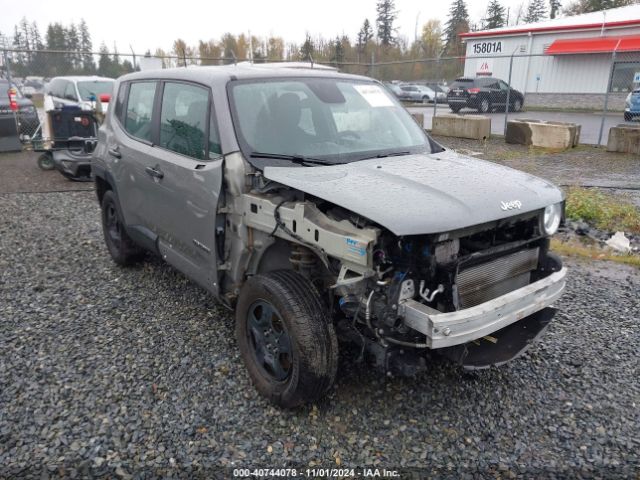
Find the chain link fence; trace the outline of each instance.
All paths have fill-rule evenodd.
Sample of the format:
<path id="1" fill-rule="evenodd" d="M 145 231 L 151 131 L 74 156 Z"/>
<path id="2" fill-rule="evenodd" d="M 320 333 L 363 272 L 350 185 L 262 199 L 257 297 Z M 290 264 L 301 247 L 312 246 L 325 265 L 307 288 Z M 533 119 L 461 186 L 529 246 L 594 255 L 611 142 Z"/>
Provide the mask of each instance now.
<path id="1" fill-rule="evenodd" d="M 381 81 L 414 113 L 423 114 L 425 128 L 430 129 L 433 117 L 446 113 L 491 115 L 493 134 L 502 134 L 510 117 L 578 123 L 582 124 L 582 143 L 599 144 L 605 143 L 609 128 L 620 123 L 637 120 L 634 113 L 625 112 L 632 91 L 640 88 L 640 52 L 621 52 L 574 55 L 525 54 L 514 51 L 511 55 L 423 58 L 396 60 L 377 59 L 372 55 L 360 55 L 353 61 L 346 60 L 315 63 L 334 67 L 344 72 L 369 76 Z M 33 113 L 43 116 L 42 103 L 52 77 L 75 75 L 98 75 L 113 78 L 138 70 L 213 65 L 224 65 L 252 61 L 247 58 L 238 58 L 232 53 L 223 57 L 214 57 L 167 55 L 161 56 L 111 53 L 105 52 L 7 50 L 0 51 L 0 81 L 15 87 L 20 97 L 29 97 L 33 106 L 24 101 L 13 114 L 20 133 L 24 140 L 38 134 L 38 122 Z M 6 107 L 0 106 L 0 115 L 7 115 Z M 254 64 L 274 60 L 254 59 Z"/>

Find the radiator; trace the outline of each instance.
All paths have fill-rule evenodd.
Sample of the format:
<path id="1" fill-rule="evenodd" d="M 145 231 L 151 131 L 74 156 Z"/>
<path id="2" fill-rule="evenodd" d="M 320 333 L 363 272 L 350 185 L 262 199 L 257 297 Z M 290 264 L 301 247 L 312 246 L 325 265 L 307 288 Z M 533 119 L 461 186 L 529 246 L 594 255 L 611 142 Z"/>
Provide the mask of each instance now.
<path id="1" fill-rule="evenodd" d="M 457 276 L 457 282 L 459 301 L 460 309 L 468 308 L 488 301 L 529 284 L 531 279 L 531 272 L 537 268 L 539 256 L 539 248 L 534 248 L 499 257 L 487 262 L 467 268 L 461 268 Z"/>

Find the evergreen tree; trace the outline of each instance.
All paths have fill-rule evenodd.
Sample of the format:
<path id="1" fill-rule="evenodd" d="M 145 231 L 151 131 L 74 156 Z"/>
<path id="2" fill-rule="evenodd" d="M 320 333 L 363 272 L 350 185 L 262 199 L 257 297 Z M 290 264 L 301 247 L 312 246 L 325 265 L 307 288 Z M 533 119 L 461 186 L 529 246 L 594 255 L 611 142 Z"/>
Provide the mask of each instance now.
<path id="1" fill-rule="evenodd" d="M 65 39 L 66 41 L 65 50 L 69 51 L 68 55 L 69 59 L 71 65 L 74 70 L 80 70 L 81 66 L 81 56 L 79 52 L 80 48 L 80 42 L 78 29 L 76 27 L 72 22 L 65 31 Z"/>
<path id="2" fill-rule="evenodd" d="M 365 19 L 363 24 L 360 30 L 357 35 L 357 46 L 360 52 L 364 52 L 369 42 L 373 39 L 374 35 L 372 28 L 368 19 Z"/>
<path id="3" fill-rule="evenodd" d="M 627 6 L 636 3 L 638 3 L 637 0 L 577 0 L 567 6 L 564 12 L 569 15 L 574 15 L 593 12 L 613 8 Z"/>
<path id="4" fill-rule="evenodd" d="M 463 46 L 460 40 L 460 34 L 465 33 L 469 31 L 469 18 L 466 4 L 464 0 L 454 0 L 454 1 L 450 8 L 449 17 L 445 25 L 444 37 L 445 45 L 445 50 L 448 55 L 459 56 L 463 54 Z"/>
<path id="5" fill-rule="evenodd" d="M 102 76 L 108 76 L 112 73 L 113 69 L 113 62 L 110 56 L 106 46 L 103 42 L 99 48 L 98 74 Z"/>
<path id="6" fill-rule="evenodd" d="M 530 0 L 528 5 L 526 14 L 524 18 L 524 23 L 532 23 L 537 22 L 543 20 L 546 16 L 546 8 L 544 0 Z"/>
<path id="7" fill-rule="evenodd" d="M 301 60 L 306 61 L 314 61 L 315 47 L 311 37 L 307 33 L 305 41 L 300 49 L 300 53 L 299 53 Z"/>
<path id="8" fill-rule="evenodd" d="M 337 64 L 344 62 L 345 51 L 342 39 L 340 37 L 336 37 L 334 44 L 334 48 L 333 55 L 331 61 Z"/>
<path id="9" fill-rule="evenodd" d="M 377 15 L 376 21 L 377 35 L 381 45 L 385 47 L 393 46 L 396 42 L 396 28 L 392 25 L 397 17 L 397 12 L 394 0 L 379 0 L 376 7 Z"/>
<path id="10" fill-rule="evenodd" d="M 490 0 L 488 6 L 484 25 L 483 29 L 493 29 L 503 27 L 505 26 L 505 9 L 499 2 L 499 0 Z M 556 0 L 550 0 L 553 1 L 558 1 Z"/>
<path id="11" fill-rule="evenodd" d="M 66 30 L 61 23 L 48 24 L 46 36 L 46 46 L 47 50 L 68 51 Z M 71 72 L 72 66 L 67 54 L 63 53 L 48 54 L 47 63 L 47 76 L 52 77 L 52 76 L 67 75 Z"/>
<path id="12" fill-rule="evenodd" d="M 83 73 L 88 74 L 94 74 L 96 68 L 94 59 L 92 54 L 93 48 L 91 37 L 88 27 L 84 19 L 81 19 L 78 27 L 79 43 L 79 47 L 82 53 L 81 57 L 82 69 Z"/>
<path id="13" fill-rule="evenodd" d="M 44 46 L 40 32 L 36 22 L 34 20 L 31 24 L 32 40 L 32 44 L 34 49 L 40 50 L 44 48 Z"/>
<path id="14" fill-rule="evenodd" d="M 550 8 L 549 13 L 550 19 L 555 19 L 558 13 L 559 13 L 562 6 L 560 0 L 549 0 L 549 6 Z"/>

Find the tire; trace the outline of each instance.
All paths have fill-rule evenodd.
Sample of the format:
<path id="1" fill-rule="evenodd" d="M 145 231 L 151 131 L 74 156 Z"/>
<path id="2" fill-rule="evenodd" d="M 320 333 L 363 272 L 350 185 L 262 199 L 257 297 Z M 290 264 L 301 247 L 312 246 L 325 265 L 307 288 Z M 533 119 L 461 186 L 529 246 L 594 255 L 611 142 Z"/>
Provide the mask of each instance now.
<path id="1" fill-rule="evenodd" d="M 624 120 L 628 122 L 632 121 L 633 120 L 633 116 L 630 113 L 626 112 L 624 114 Z"/>
<path id="2" fill-rule="evenodd" d="M 489 99 L 487 98 L 482 98 L 478 106 L 478 112 L 483 113 L 487 113 L 491 111 L 491 103 Z"/>
<path id="3" fill-rule="evenodd" d="M 107 190 L 104 194 L 101 204 L 102 216 L 102 224 L 105 243 L 114 262 L 119 265 L 124 266 L 128 266 L 133 264 L 140 260 L 143 254 L 143 250 L 135 244 L 133 240 L 129 237 L 125 229 L 118 205 L 117 197 L 112 190 Z"/>
<path id="4" fill-rule="evenodd" d="M 336 332 L 327 311 L 314 286 L 304 277 L 294 271 L 282 270 L 250 277 L 242 287 L 236 307 L 236 336 L 240 351 L 252 382 L 259 393 L 280 407 L 290 408 L 319 399 L 327 392 L 334 383 L 337 369 L 338 351 Z"/>
<path id="5" fill-rule="evenodd" d="M 513 103 L 512 107 L 512 111 L 515 112 L 520 112 L 522 108 L 522 102 L 520 99 L 516 99 Z"/>
<path id="6" fill-rule="evenodd" d="M 456 105 L 456 107 L 450 106 L 450 110 L 454 113 L 458 113 L 461 109 L 461 107 L 457 107 Z"/>
<path id="7" fill-rule="evenodd" d="M 39 168 L 46 171 L 53 170 L 55 167 L 51 153 L 47 152 L 43 153 L 38 157 L 37 162 Z"/>
<path id="8" fill-rule="evenodd" d="M 422 97 L 422 104 L 428 104 L 430 102 L 430 98 L 426 95 Z"/>

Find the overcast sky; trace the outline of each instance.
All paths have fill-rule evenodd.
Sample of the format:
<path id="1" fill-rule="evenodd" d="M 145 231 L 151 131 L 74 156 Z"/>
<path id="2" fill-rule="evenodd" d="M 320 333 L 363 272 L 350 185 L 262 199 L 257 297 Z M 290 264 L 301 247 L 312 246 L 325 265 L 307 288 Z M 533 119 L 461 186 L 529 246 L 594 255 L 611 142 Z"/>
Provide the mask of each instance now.
<path id="1" fill-rule="evenodd" d="M 374 24 L 376 0 L 322 0 L 318 1 L 288 0 L 221 1 L 183 0 L 169 2 L 134 0 L 81 1 L 59 0 L 1 0 L 0 33 L 11 35 L 15 24 L 24 16 L 37 22 L 42 32 L 51 21 L 67 24 L 84 18 L 89 26 L 95 49 L 104 41 L 111 49 L 115 41 L 120 52 L 128 51 L 130 44 L 138 54 L 159 47 L 170 50 L 174 39 L 181 37 L 190 45 L 196 45 L 198 40 L 219 39 L 224 32 L 238 33 L 251 31 L 256 36 L 280 35 L 288 42 L 301 43 L 307 31 L 314 37 L 320 35 L 328 38 L 346 34 L 353 40 L 364 19 L 368 18 Z M 399 12 L 396 24 L 400 34 L 413 41 L 417 16 L 420 25 L 430 18 L 436 18 L 445 23 L 451 0 L 395 0 Z M 477 21 L 485 11 L 488 0 L 466 0 L 472 20 Z M 503 5 L 508 6 L 514 11 L 523 0 L 502 0 Z"/>

